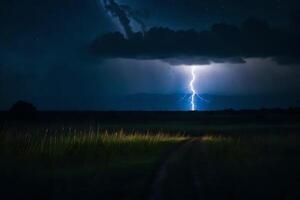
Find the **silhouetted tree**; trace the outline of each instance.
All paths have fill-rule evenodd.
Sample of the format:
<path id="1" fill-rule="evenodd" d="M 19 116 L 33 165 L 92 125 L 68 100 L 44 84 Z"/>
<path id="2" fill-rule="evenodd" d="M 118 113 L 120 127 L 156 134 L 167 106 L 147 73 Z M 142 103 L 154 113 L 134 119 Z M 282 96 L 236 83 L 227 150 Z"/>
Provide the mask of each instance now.
<path id="1" fill-rule="evenodd" d="M 10 108 L 9 112 L 12 119 L 23 120 L 31 120 L 36 119 L 37 115 L 37 111 L 36 107 L 32 104 L 24 101 L 18 101 Z"/>

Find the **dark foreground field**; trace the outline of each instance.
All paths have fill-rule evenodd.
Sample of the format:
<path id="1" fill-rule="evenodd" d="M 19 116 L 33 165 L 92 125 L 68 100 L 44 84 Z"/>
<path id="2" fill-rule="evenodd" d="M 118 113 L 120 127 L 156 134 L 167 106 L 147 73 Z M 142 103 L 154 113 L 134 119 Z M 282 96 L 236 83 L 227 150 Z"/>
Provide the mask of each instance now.
<path id="1" fill-rule="evenodd" d="M 48 112 L 40 113 L 32 119 L 14 118 L 7 113 L 1 113 L 0 138 L 0 177 L 1 199 L 154 199 L 264 199 L 300 199 L 300 112 L 293 110 L 263 110 L 265 111 L 184 112 L 67 112 Z"/>

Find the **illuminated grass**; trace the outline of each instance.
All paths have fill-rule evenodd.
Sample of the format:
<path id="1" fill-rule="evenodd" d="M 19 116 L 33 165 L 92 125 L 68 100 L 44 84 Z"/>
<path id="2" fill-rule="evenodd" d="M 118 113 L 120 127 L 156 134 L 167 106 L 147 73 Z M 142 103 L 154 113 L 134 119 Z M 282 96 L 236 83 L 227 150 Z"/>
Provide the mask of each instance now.
<path id="1" fill-rule="evenodd" d="M 71 133 L 65 134 L 48 134 L 46 129 L 44 132 L 37 134 L 18 134 L 2 133 L 0 141 L 1 146 L 0 151 L 1 155 L 6 157 L 13 158 L 20 160 L 33 160 L 69 163 L 94 162 L 109 162 L 124 158 L 128 161 L 130 159 L 151 159 L 151 158 L 159 155 L 161 151 L 171 145 L 186 139 L 186 138 L 180 135 L 169 135 L 162 133 L 153 133 L 139 134 L 138 132 L 126 133 L 120 131 L 113 133 L 88 131 L 90 132 L 78 132 L 74 129 Z"/>
<path id="2" fill-rule="evenodd" d="M 12 199 L 20 199 L 24 197 L 27 199 L 55 199 L 125 199 L 144 199 L 148 185 L 149 178 L 164 153 L 175 144 L 188 138 L 181 135 L 169 135 L 161 132 L 147 133 L 131 132 L 127 133 L 122 131 L 112 132 L 89 130 L 63 129 L 53 130 L 53 126 L 51 131 L 44 129 L 21 129 L 17 131 L 8 130 L 0 132 L 0 185 L 6 193 Z M 15 182 L 15 177 L 19 178 Z"/>

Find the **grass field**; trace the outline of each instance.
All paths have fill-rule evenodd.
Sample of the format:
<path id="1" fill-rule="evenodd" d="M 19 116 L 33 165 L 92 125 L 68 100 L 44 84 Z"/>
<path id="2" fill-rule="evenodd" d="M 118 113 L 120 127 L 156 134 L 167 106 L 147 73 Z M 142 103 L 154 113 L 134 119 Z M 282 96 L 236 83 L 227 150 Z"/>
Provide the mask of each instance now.
<path id="1" fill-rule="evenodd" d="M 99 123 L 84 121 L 53 121 L 49 120 L 39 121 L 7 121 L 0 129 L 0 182 L 1 194 L 4 199 L 60 199 L 65 200 L 72 199 L 149 199 L 153 200 L 166 199 L 200 199 L 210 200 L 225 199 L 232 200 L 237 199 L 246 200 L 250 199 L 265 200 L 270 199 L 287 200 L 300 199 L 298 189 L 300 185 L 300 125 L 298 115 L 284 116 L 277 115 L 276 120 L 272 121 L 272 115 L 266 118 L 261 118 L 245 116 L 208 116 L 205 122 L 205 116 L 199 116 L 204 121 L 190 120 L 187 114 L 188 118 L 173 120 L 130 120 L 107 121 Z"/>
<path id="2" fill-rule="evenodd" d="M 1 179 L 1 187 L 8 198 L 65 199 L 92 199 L 96 198 L 107 199 L 137 199 L 146 194 L 151 174 L 159 161 L 162 154 L 176 144 L 187 138 L 179 135 L 168 135 L 161 133 L 153 133 L 139 134 L 138 132 L 130 133 L 124 133 L 122 130 L 114 133 L 87 131 L 88 132 L 78 132 L 75 130 L 61 130 L 55 134 L 49 134 L 46 130 L 38 132 L 36 129 L 35 132 L 26 134 L 3 132 L 1 134 L 0 145 L 1 165 L 0 169 Z"/>
<path id="3" fill-rule="evenodd" d="M 262 136 L 260 135 L 237 137 L 224 137 L 220 136 L 216 137 L 205 137 L 202 139 L 203 149 L 202 154 L 203 158 L 208 160 L 206 170 L 202 173 L 207 175 L 214 170 L 219 178 L 219 185 L 223 185 L 224 191 L 231 192 L 236 199 L 290 199 L 295 196 L 299 197 L 297 190 L 300 178 L 300 139 L 299 135 L 293 134 L 279 135 L 275 134 Z M 213 185 L 210 178 L 206 175 L 207 185 Z"/>
<path id="4" fill-rule="evenodd" d="M 213 200 L 222 199 L 230 199 L 248 200 L 253 199 L 260 200 L 273 199 L 271 200 L 292 199 L 300 199 L 299 189 L 300 183 L 300 136 L 295 134 L 279 135 L 275 133 L 267 135 L 236 135 L 232 136 L 216 135 L 207 135 L 193 140 L 189 143 L 182 147 L 181 151 L 177 152 L 167 166 L 168 170 L 160 186 L 161 190 L 159 199 L 209 199 Z M 169 191 L 180 191 L 175 193 Z"/>

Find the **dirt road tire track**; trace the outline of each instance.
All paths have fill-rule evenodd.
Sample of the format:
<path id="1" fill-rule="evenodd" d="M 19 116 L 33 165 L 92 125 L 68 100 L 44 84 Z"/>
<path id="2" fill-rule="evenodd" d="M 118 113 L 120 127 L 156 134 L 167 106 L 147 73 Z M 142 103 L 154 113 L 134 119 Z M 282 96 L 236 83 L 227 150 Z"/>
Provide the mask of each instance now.
<path id="1" fill-rule="evenodd" d="M 150 195 L 149 200 L 160 200 L 167 199 L 163 196 L 166 192 L 175 193 L 181 191 L 164 191 L 166 182 L 171 169 L 175 167 L 178 162 L 182 162 L 185 160 L 182 158 L 186 157 L 196 156 L 192 154 L 194 153 L 193 149 L 198 148 L 200 143 L 198 138 L 194 138 L 187 141 L 182 144 L 170 153 L 166 160 L 162 163 L 157 172 L 151 186 L 151 191 Z M 198 191 L 201 191 L 201 186 L 202 184 L 196 172 L 193 168 L 192 159 L 187 158 L 185 164 L 187 167 L 186 173 L 188 174 L 188 180 L 190 180 L 188 184 L 182 183 L 189 186 L 193 192 L 189 192 L 190 196 L 194 199 L 199 199 L 201 195 Z M 180 173 L 182 172 L 177 172 Z"/>

